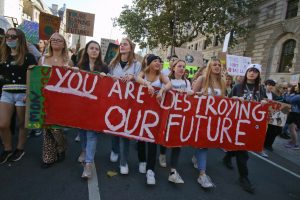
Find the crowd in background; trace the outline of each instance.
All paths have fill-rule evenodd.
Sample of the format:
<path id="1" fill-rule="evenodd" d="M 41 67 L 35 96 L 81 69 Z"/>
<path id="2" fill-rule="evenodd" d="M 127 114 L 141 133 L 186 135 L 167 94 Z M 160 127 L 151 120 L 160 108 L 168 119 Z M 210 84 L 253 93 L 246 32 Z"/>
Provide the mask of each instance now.
<path id="1" fill-rule="evenodd" d="M 101 47 L 97 41 L 89 41 L 84 48 L 78 51 L 68 48 L 66 41 L 60 33 L 54 33 L 48 41 L 42 40 L 35 46 L 27 42 L 24 34 L 20 29 L 11 28 L 6 31 L 0 29 L 1 48 L 0 53 L 0 73 L 1 89 L 0 112 L 0 132 L 3 149 L 0 158 L 1 164 L 11 161 L 16 162 L 24 156 L 27 133 L 24 125 L 26 98 L 26 70 L 34 65 L 47 66 L 60 66 L 74 71 L 83 70 L 102 76 L 110 76 L 115 80 L 120 79 L 125 82 L 134 81 L 147 87 L 149 94 L 154 95 L 160 102 L 164 93 L 171 89 L 187 93 L 187 95 L 208 95 L 233 98 L 250 101 L 256 101 L 265 104 L 267 99 L 291 104 L 291 111 L 288 116 L 286 124 L 283 128 L 269 124 L 264 145 L 265 150 L 273 151 L 273 142 L 278 135 L 290 141 L 284 147 L 298 151 L 297 132 L 300 125 L 300 104 L 299 85 L 293 85 L 286 83 L 278 83 L 271 79 L 261 82 L 261 64 L 252 64 L 248 66 L 244 76 L 231 76 L 225 73 L 221 61 L 217 58 L 212 58 L 205 67 L 200 67 L 193 78 L 189 79 L 185 61 L 175 55 L 169 57 L 170 68 L 162 69 L 162 60 L 159 56 L 152 54 L 147 54 L 141 63 L 135 59 L 134 45 L 130 39 L 126 38 L 122 39 L 119 49 L 114 59 L 110 63 L 104 64 L 101 55 Z M 157 158 L 157 149 L 159 148 L 158 164 L 162 167 L 170 167 L 168 181 L 175 183 L 185 183 L 179 172 L 183 170 L 177 165 L 180 158 L 181 147 L 168 148 L 156 144 L 138 141 L 137 145 L 139 165 L 138 172 L 146 175 L 146 183 L 150 185 L 156 185 L 155 170 Z M 42 168 L 48 168 L 65 159 L 66 147 L 66 140 L 63 129 L 49 128 L 31 131 L 31 135 L 37 136 L 43 133 Z M 92 166 L 95 157 L 97 142 L 97 133 L 89 130 L 79 130 L 77 140 L 81 142 L 81 152 L 77 161 L 84 163 L 81 177 L 88 179 L 92 177 Z M 231 158 L 236 156 L 239 173 L 239 182 L 244 190 L 254 193 L 254 187 L 248 177 L 247 161 L 249 157 L 247 151 L 227 151 L 224 156 L 223 163 L 228 169 L 233 169 Z M 110 152 L 110 162 L 120 162 L 120 174 L 129 174 L 129 165 L 128 160 L 130 144 L 130 140 L 122 137 L 112 136 L 112 148 Z M 207 148 L 195 149 L 195 155 L 191 158 L 194 166 L 199 171 L 198 182 L 204 188 L 214 188 L 214 183 L 207 174 Z M 12 144 L 12 133 L 18 135 L 17 145 Z M 166 150 L 171 150 L 170 164 L 167 165 Z M 267 152 L 261 151 L 260 156 L 268 157 Z"/>

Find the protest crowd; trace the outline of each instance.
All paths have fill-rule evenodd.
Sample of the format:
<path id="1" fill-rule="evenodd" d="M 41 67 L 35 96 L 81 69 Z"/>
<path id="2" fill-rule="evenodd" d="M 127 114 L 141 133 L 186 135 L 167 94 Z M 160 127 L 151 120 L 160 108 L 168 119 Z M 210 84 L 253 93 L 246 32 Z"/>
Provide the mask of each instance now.
<path id="1" fill-rule="evenodd" d="M 28 135 L 37 136 L 42 133 L 43 145 L 41 152 L 41 167 L 45 170 L 64 160 L 66 156 L 67 141 L 64 135 L 64 129 L 59 127 L 45 127 L 28 131 L 25 127 L 25 109 L 28 98 L 26 94 L 27 86 L 27 70 L 35 66 L 58 66 L 65 70 L 78 73 L 82 71 L 95 74 L 99 80 L 110 76 L 114 81 L 129 82 L 135 82 L 145 87 L 149 94 L 156 97 L 158 104 L 164 100 L 164 96 L 171 90 L 189 96 L 209 96 L 234 99 L 241 102 L 245 101 L 258 102 L 263 105 L 267 104 L 269 100 L 290 104 L 291 110 L 288 115 L 285 126 L 281 127 L 269 123 L 265 136 L 263 151 L 257 153 L 264 157 L 268 157 L 267 151 L 273 151 L 273 144 L 277 136 L 289 139 L 284 148 L 299 150 L 299 144 L 297 144 L 297 131 L 300 126 L 300 102 L 299 85 L 293 85 L 286 83 L 280 84 L 270 79 L 261 82 L 261 72 L 263 67 L 259 64 L 249 64 L 244 76 L 234 77 L 228 74 L 218 58 L 214 57 L 204 66 L 199 67 L 198 71 L 192 79 L 189 78 L 185 60 L 174 54 L 169 57 L 169 68 L 163 68 L 163 61 L 159 56 L 152 54 L 147 54 L 141 63 L 136 59 L 133 42 L 128 38 L 122 39 L 117 53 L 110 63 L 104 63 L 101 53 L 101 48 L 98 42 L 89 40 L 84 49 L 78 51 L 69 49 L 64 37 L 57 32 L 52 34 L 49 40 L 42 40 L 35 46 L 26 41 L 25 34 L 19 29 L 10 27 L 7 31 L 1 29 L 0 68 L 1 93 L 0 108 L 0 133 L 3 146 L 0 157 L 0 164 L 19 161 L 26 154 L 26 142 Z M 186 177 L 180 177 L 180 171 L 184 170 L 178 164 L 178 159 L 187 159 L 180 157 L 181 147 L 175 147 L 169 148 L 153 142 L 131 140 L 125 137 L 111 136 L 111 152 L 106 152 L 111 162 L 119 162 L 120 175 L 129 175 L 129 164 L 128 160 L 130 143 L 136 141 L 139 168 L 130 173 L 140 173 L 146 175 L 146 184 L 151 185 L 156 185 L 155 170 L 157 160 L 160 167 L 169 167 L 169 173 L 168 180 L 175 184 L 183 184 Z M 93 176 L 92 169 L 92 164 L 95 158 L 98 132 L 91 130 L 77 129 L 78 137 L 74 136 L 81 144 L 81 152 L 78 156 L 78 162 L 83 163 L 83 171 L 81 177 L 88 180 Z M 249 179 L 247 162 L 249 158 L 247 150 L 224 150 L 223 164 L 226 168 L 233 169 L 232 160 L 235 156 L 239 175 L 239 182 L 242 188 L 248 192 L 253 193 L 256 189 Z M 207 167 L 207 156 L 208 148 L 194 148 L 194 155 L 191 159 L 195 168 L 200 172 L 197 181 L 203 188 L 211 188 L 215 186 L 213 178 L 209 177 Z M 12 144 L 13 133 L 18 135 L 17 145 Z M 170 163 L 167 164 L 166 151 L 171 151 Z"/>

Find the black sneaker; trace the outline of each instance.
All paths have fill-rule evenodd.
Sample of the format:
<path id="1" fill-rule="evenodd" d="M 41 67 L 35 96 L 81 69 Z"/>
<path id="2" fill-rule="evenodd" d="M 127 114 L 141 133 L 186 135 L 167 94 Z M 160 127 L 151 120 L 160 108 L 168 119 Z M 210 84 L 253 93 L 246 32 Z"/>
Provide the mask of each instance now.
<path id="1" fill-rule="evenodd" d="M 24 156 L 25 152 L 26 151 L 22 150 L 16 149 L 13 153 L 13 154 L 10 159 L 10 160 L 15 162 L 18 161 Z"/>
<path id="2" fill-rule="evenodd" d="M 248 178 L 249 177 L 240 177 L 239 179 L 239 183 L 244 190 L 250 193 L 254 193 L 255 189 L 255 188 L 251 183 Z"/>
<path id="3" fill-rule="evenodd" d="M 0 164 L 2 164 L 8 161 L 9 158 L 13 155 L 12 151 L 3 151 L 1 155 L 0 156 Z"/>

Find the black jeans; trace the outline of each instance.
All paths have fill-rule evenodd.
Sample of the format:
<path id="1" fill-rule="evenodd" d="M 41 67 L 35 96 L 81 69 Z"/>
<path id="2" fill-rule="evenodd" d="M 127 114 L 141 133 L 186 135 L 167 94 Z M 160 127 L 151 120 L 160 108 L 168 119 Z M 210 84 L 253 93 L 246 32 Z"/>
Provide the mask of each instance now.
<path id="1" fill-rule="evenodd" d="M 264 145 L 264 147 L 272 147 L 273 144 L 275 140 L 276 136 L 278 136 L 282 131 L 282 127 L 277 126 L 269 124 L 268 127 L 266 134 Z"/>
<path id="2" fill-rule="evenodd" d="M 171 148 L 171 152 L 170 167 L 176 169 L 178 164 L 179 156 L 181 151 L 181 147 L 173 147 L 175 148 Z M 166 153 L 167 148 L 163 146 L 160 145 L 160 154 L 161 154 L 165 155 Z"/>
<path id="3" fill-rule="evenodd" d="M 248 152 L 246 151 L 227 151 L 225 157 L 229 159 L 230 159 L 234 156 L 236 156 L 236 160 L 239 173 L 240 177 L 247 177 L 248 175 L 248 171 L 247 162 L 249 158 Z"/>
<path id="4" fill-rule="evenodd" d="M 149 169 L 153 171 L 155 170 L 156 159 L 157 149 L 157 144 L 153 143 L 138 141 L 137 146 L 138 152 L 138 156 L 139 162 L 146 162 L 147 164 L 147 165 L 146 169 L 149 170 Z M 146 156 L 146 144 L 147 146 L 147 159 Z"/>

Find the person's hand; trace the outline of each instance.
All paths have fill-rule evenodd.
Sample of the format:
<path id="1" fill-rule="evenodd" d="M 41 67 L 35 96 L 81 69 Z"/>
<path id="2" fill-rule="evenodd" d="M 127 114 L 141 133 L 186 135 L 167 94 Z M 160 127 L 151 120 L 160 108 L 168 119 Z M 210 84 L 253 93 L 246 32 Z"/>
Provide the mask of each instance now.
<path id="1" fill-rule="evenodd" d="M 190 96 L 194 95 L 195 94 L 193 90 L 189 90 L 191 91 L 187 91 L 187 95 Z"/>
<path id="2" fill-rule="evenodd" d="M 262 106 L 266 105 L 268 102 L 266 100 L 262 100 L 261 103 Z"/>
<path id="3" fill-rule="evenodd" d="M 102 72 L 98 74 L 100 77 L 101 78 L 103 78 L 107 76 L 104 72 Z"/>
<path id="4" fill-rule="evenodd" d="M 134 78 L 135 77 L 131 74 L 126 74 L 125 76 L 121 77 L 121 80 L 124 82 L 132 81 Z"/>
<path id="5" fill-rule="evenodd" d="M 234 96 L 230 98 L 235 99 L 240 101 L 244 101 L 244 98 L 242 97 Z"/>
<path id="6" fill-rule="evenodd" d="M 155 90 L 150 84 L 146 87 L 148 88 L 148 92 L 152 97 L 154 94 Z"/>
<path id="7" fill-rule="evenodd" d="M 203 95 L 203 92 L 195 92 L 196 95 L 201 96 Z"/>
<path id="8" fill-rule="evenodd" d="M 79 72 L 79 68 L 77 67 L 71 67 L 69 68 L 75 72 L 75 73 Z"/>

